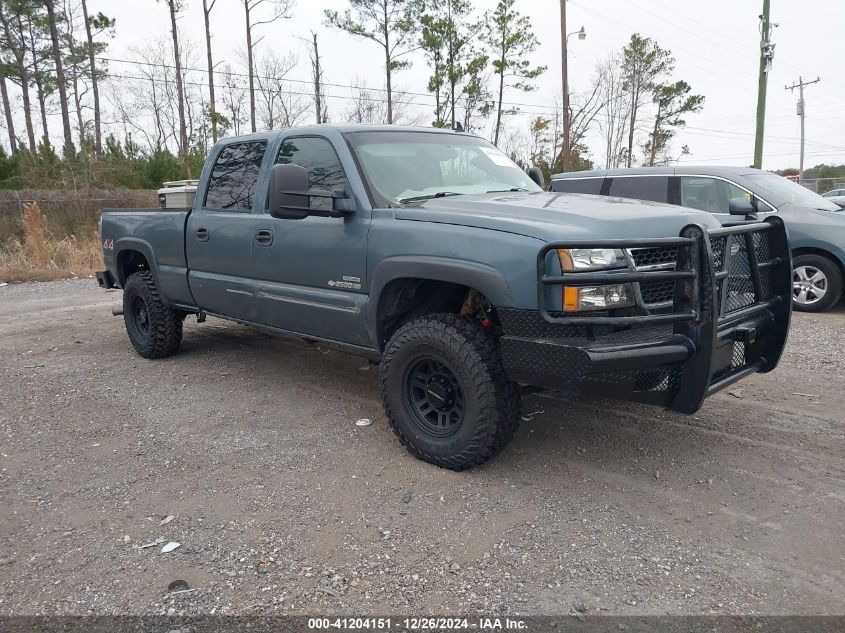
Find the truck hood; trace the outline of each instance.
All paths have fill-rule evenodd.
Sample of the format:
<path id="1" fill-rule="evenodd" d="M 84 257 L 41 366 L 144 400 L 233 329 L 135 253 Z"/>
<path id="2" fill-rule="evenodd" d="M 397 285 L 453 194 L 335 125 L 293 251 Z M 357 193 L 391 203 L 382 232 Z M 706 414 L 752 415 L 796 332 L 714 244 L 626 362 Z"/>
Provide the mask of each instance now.
<path id="1" fill-rule="evenodd" d="M 668 204 L 612 197 L 550 192 L 516 192 L 492 194 L 451 196 L 429 200 L 417 205 L 394 209 L 395 218 L 402 220 L 433 222 L 473 227 L 508 232 L 548 241 L 564 239 L 585 239 L 644 238 L 677 236 L 683 227 L 690 224 L 698 224 L 708 228 L 721 226 L 709 213 Z"/>

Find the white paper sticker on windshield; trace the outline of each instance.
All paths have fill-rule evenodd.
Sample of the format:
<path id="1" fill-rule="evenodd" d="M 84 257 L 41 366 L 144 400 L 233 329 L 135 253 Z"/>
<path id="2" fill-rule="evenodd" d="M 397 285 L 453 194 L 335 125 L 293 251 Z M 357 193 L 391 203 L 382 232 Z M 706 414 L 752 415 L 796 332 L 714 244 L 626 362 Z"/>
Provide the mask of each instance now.
<path id="1" fill-rule="evenodd" d="M 500 166 L 513 167 L 512 161 L 502 152 L 496 148 L 480 147 L 481 151 L 485 153 L 491 161 Z"/>

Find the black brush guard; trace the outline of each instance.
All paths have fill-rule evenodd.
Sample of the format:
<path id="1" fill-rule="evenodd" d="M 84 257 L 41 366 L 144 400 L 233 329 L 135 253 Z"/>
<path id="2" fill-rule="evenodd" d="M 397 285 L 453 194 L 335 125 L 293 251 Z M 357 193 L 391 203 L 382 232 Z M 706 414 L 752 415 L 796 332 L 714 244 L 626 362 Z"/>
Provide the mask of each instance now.
<path id="1" fill-rule="evenodd" d="M 738 224 L 712 230 L 690 224 L 675 238 L 553 242 L 545 245 L 537 255 L 538 311 L 500 310 L 504 336 L 500 339 L 505 366 L 512 381 L 547 388 L 572 388 L 601 395 L 662 405 L 679 412 L 691 413 L 699 409 L 706 397 L 752 373 L 772 371 L 778 362 L 786 342 L 791 315 L 791 259 L 786 230 L 780 218 L 770 218 L 763 222 Z M 637 308 L 599 313 L 565 313 L 548 309 L 549 286 L 561 291 L 563 286 L 590 286 L 606 284 L 641 284 L 666 280 L 675 284 L 673 306 L 651 311 L 639 301 Z M 673 270 L 633 270 L 605 272 L 564 272 L 555 276 L 546 273 L 549 252 L 572 248 L 598 248 L 631 250 L 643 248 L 670 249 L 678 254 Z"/>

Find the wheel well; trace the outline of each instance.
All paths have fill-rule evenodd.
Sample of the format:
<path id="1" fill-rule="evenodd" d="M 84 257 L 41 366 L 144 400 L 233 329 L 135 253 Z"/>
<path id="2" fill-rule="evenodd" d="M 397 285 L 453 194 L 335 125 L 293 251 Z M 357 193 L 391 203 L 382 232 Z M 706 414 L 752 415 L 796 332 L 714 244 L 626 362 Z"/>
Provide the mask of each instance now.
<path id="1" fill-rule="evenodd" d="M 426 314 L 439 313 L 450 313 L 471 314 L 483 312 L 492 319 L 493 309 L 483 294 L 468 286 L 451 282 L 414 278 L 400 278 L 392 281 L 386 285 L 379 296 L 377 329 L 380 349 L 384 349 L 385 344 L 399 327 L 408 321 Z"/>
<path id="2" fill-rule="evenodd" d="M 145 256 L 139 251 L 126 249 L 120 252 L 118 256 L 117 265 L 118 278 L 121 286 L 125 285 L 126 280 L 131 274 L 140 270 L 150 270 L 149 264 Z"/>
<path id="3" fill-rule="evenodd" d="M 794 249 L 792 252 L 793 258 L 802 255 L 815 255 L 826 258 L 835 264 L 843 275 L 845 278 L 845 267 L 841 261 L 834 255 L 827 251 L 820 249 L 808 247 Z"/>

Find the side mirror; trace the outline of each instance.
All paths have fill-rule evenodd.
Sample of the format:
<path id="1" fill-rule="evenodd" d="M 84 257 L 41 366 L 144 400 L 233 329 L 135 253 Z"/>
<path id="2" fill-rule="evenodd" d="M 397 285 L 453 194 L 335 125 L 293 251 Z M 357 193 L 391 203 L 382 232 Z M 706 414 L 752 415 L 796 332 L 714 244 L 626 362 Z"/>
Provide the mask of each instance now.
<path id="1" fill-rule="evenodd" d="M 729 213 L 732 215 L 740 215 L 745 216 L 754 214 L 757 210 L 753 203 L 743 197 L 741 198 L 731 198 L 729 201 Z"/>
<path id="2" fill-rule="evenodd" d="M 310 211 L 309 180 L 307 168 L 298 165 L 288 164 L 276 164 L 271 168 L 269 190 L 269 212 L 272 217 L 283 219 L 302 219 L 308 216 Z"/>
<path id="3" fill-rule="evenodd" d="M 545 189 L 545 183 L 543 173 L 541 169 L 535 166 L 531 166 L 527 171 L 527 174 L 531 180 L 535 182 L 541 189 Z"/>
<path id="4" fill-rule="evenodd" d="M 281 219 L 302 219 L 311 215 L 330 217 L 343 217 L 356 211 L 356 204 L 352 195 L 347 193 L 347 187 L 339 187 L 331 191 L 323 189 L 311 189 L 309 174 L 305 167 L 292 164 L 276 164 L 271 169 L 269 189 L 269 214 L 273 217 Z M 324 198 L 331 199 L 331 211 L 311 207 L 311 198 Z"/>

